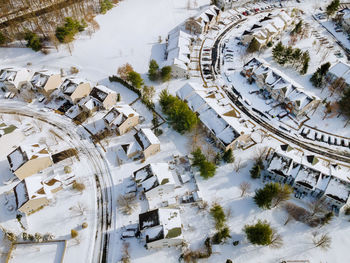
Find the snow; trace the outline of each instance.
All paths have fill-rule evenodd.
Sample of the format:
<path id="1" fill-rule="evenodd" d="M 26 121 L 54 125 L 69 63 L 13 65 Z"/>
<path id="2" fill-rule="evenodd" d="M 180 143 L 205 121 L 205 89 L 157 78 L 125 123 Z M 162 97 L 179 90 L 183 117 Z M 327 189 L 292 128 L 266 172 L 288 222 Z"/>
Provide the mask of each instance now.
<path id="1" fill-rule="evenodd" d="M 158 138 L 156 136 L 152 131 L 151 129 L 147 128 L 142 128 L 137 134 L 142 143 L 142 149 L 146 149 L 151 145 L 156 144 L 160 144 L 160 142 Z"/>

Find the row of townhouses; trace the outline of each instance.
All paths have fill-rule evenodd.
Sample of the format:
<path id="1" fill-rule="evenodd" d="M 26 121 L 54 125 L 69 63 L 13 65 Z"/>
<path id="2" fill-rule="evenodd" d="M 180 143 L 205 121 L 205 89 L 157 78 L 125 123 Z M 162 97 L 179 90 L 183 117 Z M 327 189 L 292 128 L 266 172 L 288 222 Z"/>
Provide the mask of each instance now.
<path id="1" fill-rule="evenodd" d="M 292 186 L 296 192 L 304 196 L 310 196 L 319 199 L 321 197 L 326 205 L 337 214 L 343 206 L 347 204 L 350 192 L 350 183 L 348 175 L 349 167 L 331 163 L 327 160 L 311 155 L 306 155 L 302 152 L 288 145 L 282 145 L 277 149 L 271 155 L 267 169 L 268 177 L 272 180 L 285 184 L 288 184 Z"/>
<path id="2" fill-rule="evenodd" d="M 253 58 L 243 67 L 241 74 L 250 81 L 254 81 L 258 87 L 265 90 L 270 94 L 272 98 L 284 104 L 287 111 L 293 114 L 297 117 L 304 116 L 310 111 L 317 108 L 320 102 L 321 102 L 319 98 L 308 93 L 299 85 L 277 69 L 273 69 L 268 63 L 261 59 Z"/>
<path id="3" fill-rule="evenodd" d="M 259 45 L 259 48 L 266 46 L 268 42 L 269 42 L 281 35 L 287 28 L 288 26 L 292 24 L 293 20 L 286 12 L 282 10 L 276 15 L 269 14 L 260 20 L 259 19 L 259 23 L 255 24 L 248 30 L 244 30 L 241 40 L 243 44 L 249 44 L 254 37 L 256 39 Z"/>
<path id="4" fill-rule="evenodd" d="M 251 129 L 240 123 L 240 116 L 238 111 L 234 107 L 231 101 L 225 97 L 225 95 L 216 88 L 205 88 L 198 84 L 189 82 L 180 89 L 178 90 L 177 95 L 181 100 L 185 101 L 191 110 L 197 114 L 203 126 L 207 132 L 207 135 L 216 142 L 216 146 L 225 151 L 229 149 L 236 149 L 245 146 L 252 142 L 252 138 L 250 137 Z"/>

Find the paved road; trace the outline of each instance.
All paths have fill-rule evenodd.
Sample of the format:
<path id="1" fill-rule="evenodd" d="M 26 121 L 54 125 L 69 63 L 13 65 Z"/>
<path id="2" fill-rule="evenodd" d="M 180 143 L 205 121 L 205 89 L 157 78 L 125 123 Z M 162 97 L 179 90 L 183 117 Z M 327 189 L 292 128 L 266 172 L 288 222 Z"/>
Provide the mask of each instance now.
<path id="1" fill-rule="evenodd" d="M 236 106 L 238 108 L 248 117 L 256 123 L 268 131 L 289 142 L 295 144 L 304 149 L 317 154 L 325 156 L 332 159 L 348 163 L 350 163 L 350 156 L 346 156 L 344 153 L 331 149 L 317 145 L 309 143 L 304 142 L 289 134 L 285 133 L 271 125 L 256 115 L 251 113 L 249 109 L 244 106 L 231 92 L 224 90 L 228 96 Z M 232 25 L 228 29 L 223 31 L 217 38 L 212 48 L 212 59 L 217 61 L 212 61 L 212 65 L 220 68 L 219 58 L 220 56 L 219 44 L 221 40 L 232 28 Z M 215 67 L 212 67 L 213 75 L 217 75 Z M 201 59 L 199 62 L 200 69 L 202 68 L 201 63 Z M 206 83 L 202 75 L 201 75 L 204 83 Z M 235 26 L 238 24 L 236 22 Z"/>
<path id="2" fill-rule="evenodd" d="M 94 172 L 97 190 L 97 221 L 94 250 L 92 257 L 92 262 L 108 262 L 109 231 L 112 225 L 113 209 L 115 199 L 113 195 L 112 186 L 113 186 L 111 173 L 102 153 L 100 149 L 90 141 L 84 140 L 81 139 L 84 134 L 78 134 L 78 127 L 68 119 L 52 112 L 50 113 L 43 113 L 30 107 L 25 104 L 6 100 L 0 100 L 0 113 L 14 114 L 39 120 L 48 124 L 61 131 L 64 135 L 69 137 L 69 139 L 65 141 L 72 147 L 77 148 L 80 154 L 85 156 L 89 159 L 90 169 Z"/>

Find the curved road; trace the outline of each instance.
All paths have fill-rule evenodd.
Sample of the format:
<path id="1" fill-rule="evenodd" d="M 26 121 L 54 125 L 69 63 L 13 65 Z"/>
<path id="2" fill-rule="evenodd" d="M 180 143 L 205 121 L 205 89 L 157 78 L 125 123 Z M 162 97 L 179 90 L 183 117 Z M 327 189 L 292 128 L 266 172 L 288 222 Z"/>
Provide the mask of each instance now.
<path id="1" fill-rule="evenodd" d="M 275 134 L 281 138 L 299 146 L 300 147 L 316 154 L 322 155 L 343 162 L 350 163 L 350 157 L 344 155 L 344 154 L 332 149 L 329 149 L 325 147 L 308 143 L 301 141 L 290 135 L 283 132 L 250 112 L 250 110 L 243 105 L 234 95 L 226 90 L 224 90 L 233 103 L 248 117 L 271 133 Z M 217 37 L 212 47 L 212 73 L 215 77 L 217 74 L 216 67 L 220 67 L 219 59 L 220 55 L 219 45 L 221 41 L 230 30 L 235 26 L 239 24 L 244 21 L 241 20 L 234 24 L 229 26 L 219 35 Z M 199 67 L 200 65 L 201 76 L 204 83 L 206 82 L 202 74 L 202 70 L 201 59 L 202 47 L 200 51 Z M 203 44 L 205 40 L 204 38 Z"/>
<path id="2" fill-rule="evenodd" d="M 92 143 L 82 139 L 83 134 L 77 134 L 79 126 L 77 126 L 67 118 L 50 111 L 50 114 L 41 112 L 29 107 L 25 104 L 12 101 L 0 100 L 0 113 L 11 114 L 32 118 L 46 123 L 61 131 L 64 136 L 68 136 L 70 140 L 64 140 L 72 147 L 76 148 L 80 154 L 86 155 L 90 163 L 90 167 L 95 176 L 97 192 L 97 221 L 94 250 L 92 257 L 92 262 L 108 262 L 109 231 L 112 225 L 113 207 L 113 202 L 114 198 L 112 188 L 112 178 L 111 173 L 102 153 L 98 147 Z"/>

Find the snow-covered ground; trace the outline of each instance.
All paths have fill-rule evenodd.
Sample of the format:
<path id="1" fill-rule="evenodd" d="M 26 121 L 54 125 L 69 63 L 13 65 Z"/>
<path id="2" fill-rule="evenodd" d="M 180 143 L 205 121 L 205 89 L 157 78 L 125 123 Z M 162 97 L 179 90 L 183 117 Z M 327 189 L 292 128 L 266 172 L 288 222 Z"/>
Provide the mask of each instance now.
<path id="1" fill-rule="evenodd" d="M 274 148 L 283 143 L 270 137 L 248 150 L 234 150 L 236 161 L 240 159 L 246 166 L 236 173 L 233 164 L 220 164 L 214 178 L 205 181 L 197 173 L 189 183 L 182 185 L 175 179 L 180 188 L 175 191 L 174 195 L 182 195 L 198 186 L 203 198 L 210 206 L 215 202 L 220 203 L 229 214 L 227 223 L 231 232 L 231 237 L 226 244 L 213 247 L 215 252 L 211 257 L 199 262 L 224 262 L 229 258 L 236 262 L 280 262 L 284 260 L 309 260 L 307 262 L 332 262 L 341 263 L 350 261 L 348 250 L 350 230 L 348 218 L 342 215 L 332 221 L 329 225 L 314 229 L 299 222 L 290 222 L 284 226 L 287 215 L 281 208 L 264 211 L 255 206 L 252 198 L 255 189 L 262 186 L 261 180 L 252 180 L 249 173 L 253 160 L 260 148 L 267 146 Z M 124 0 L 116 7 L 103 16 L 96 17 L 101 29 L 90 38 L 82 33 L 74 43 L 72 57 L 64 46 L 46 56 L 27 49 L 16 49 L 12 48 L 0 49 L 0 66 L 26 66 L 28 62 L 32 63 L 31 69 L 46 69 L 57 71 L 61 68 L 69 69 L 73 65 L 80 69 L 79 76 L 105 85 L 121 93 L 122 101 L 129 104 L 136 99 L 136 95 L 119 84 L 109 82 L 107 76 L 116 73 L 116 69 L 127 61 L 139 72 L 145 76 L 150 58 L 163 61 L 163 46 L 157 42 L 160 35 L 163 41 L 170 30 L 198 11 L 198 9 L 187 10 L 187 0 Z M 81 195 L 69 189 L 57 193 L 53 204 L 28 217 L 29 232 L 52 232 L 58 239 L 70 239 L 70 229 L 79 228 L 80 245 L 74 240 L 69 240 L 64 262 L 87 262 L 93 250 L 94 243 L 96 206 L 94 182 L 89 160 L 83 158 L 78 162 L 74 160 L 72 166 L 77 177 L 85 180 L 87 188 Z M 127 143 L 133 140 L 134 130 L 122 136 L 102 141 L 106 151 L 104 157 L 108 164 L 113 180 L 112 190 L 115 197 L 125 193 L 125 187 L 134 171 L 150 163 L 173 161 L 174 155 L 184 156 L 192 152 L 190 135 L 181 135 L 163 123 L 161 127 L 163 134 L 159 137 L 161 144 L 161 152 L 149 158 L 144 162 L 129 160 L 122 164 L 117 162 L 117 152 L 121 144 Z M 201 210 L 194 206 L 184 205 L 179 208 L 183 226 L 185 240 L 193 250 L 201 247 L 206 237 L 210 236 L 215 232 L 214 223 L 208 210 Z M 270 248 L 253 246 L 247 242 L 242 230 L 243 226 L 255 222 L 259 219 L 268 220 L 283 238 L 284 244 L 281 249 L 274 250 Z M 123 215 L 117 206 L 110 234 L 110 262 L 117 262 L 121 257 L 124 241 L 119 238 L 125 226 L 138 222 L 138 213 L 147 211 L 148 207 L 146 200 L 137 200 L 137 205 L 131 215 Z M 156 250 L 146 250 L 143 243 L 134 238 L 126 241 L 130 243 L 129 251 L 132 262 L 178 262 L 181 250 L 173 248 L 167 248 Z M 308 80 L 312 72 L 317 68 L 318 58 L 310 68 L 306 76 L 301 77 L 291 69 L 282 69 L 286 74 L 295 79 L 308 90 L 321 97 L 328 96 L 312 87 Z M 248 86 L 245 80 L 237 74 L 232 74 L 232 81 L 242 88 L 242 95 L 247 96 L 257 106 L 264 108 L 268 107 L 263 100 L 247 92 L 254 86 Z M 312 233 L 316 230 L 322 233 L 329 233 L 332 239 L 331 247 L 327 252 L 312 246 Z M 5 212 L 5 207 L 1 207 L 0 225 L 10 228 L 17 232 L 21 230 L 14 213 Z M 313 116 L 313 124 L 320 128 L 339 127 L 336 132 L 348 136 L 348 129 L 341 130 L 340 121 L 327 119 L 319 124 L 322 111 Z M 162 89 L 167 88 L 172 95 L 188 80 L 173 80 L 164 84 L 152 83 L 146 80 L 147 84 L 156 85 L 156 97 Z M 151 127 L 152 113 L 139 101 L 133 104 L 133 108 L 145 118 L 145 122 L 137 127 Z M 237 46 L 235 59 L 231 66 L 237 70 L 248 60 L 243 55 L 242 46 Z M 101 128 L 96 122 L 103 116 L 104 112 L 98 112 L 84 124 L 91 130 Z M 81 201 L 88 207 L 84 216 L 73 215 L 71 207 L 75 206 Z M 306 12 L 312 12 L 321 1 L 304 1 L 299 6 Z M 6 159 L 1 159 L 0 164 L 1 179 L 11 176 Z M 246 197 L 240 197 L 239 184 L 247 180 L 252 186 Z M 239 34 L 254 23 L 254 18 L 249 17 L 247 22 L 231 34 L 234 44 L 235 33 Z M 43 131 L 25 139 L 30 142 L 48 133 L 45 125 Z M 297 43 L 304 49 L 311 47 L 310 40 L 304 40 Z M 13 185 L 0 185 L 0 195 L 10 190 Z M 278 68 L 271 60 L 271 49 L 261 55 Z M 208 4 L 209 0 L 190 1 L 193 6 L 195 2 L 200 6 Z M 80 230 L 79 226 L 85 221 L 89 223 L 89 228 Z M 16 120 L 5 115 L 4 119 L 17 124 Z M 47 112 L 46 117 L 60 118 L 51 112 Z M 233 247 L 232 241 L 240 241 L 240 245 Z M 288 1 L 286 5 L 299 5 L 293 1 Z M 292 200 L 300 205 L 305 206 L 299 199 Z M 329 59 L 334 63 L 335 57 L 330 54 Z M 156 108 L 160 113 L 160 108 L 156 98 Z M 59 147 L 65 148 L 66 144 L 60 142 Z M 201 79 L 190 79 L 201 84 Z M 210 40 L 205 44 L 210 46 L 214 40 Z M 313 52 L 311 58 L 319 57 Z M 23 125 L 31 121 L 23 120 Z M 55 141 L 50 140 L 54 147 Z"/>

